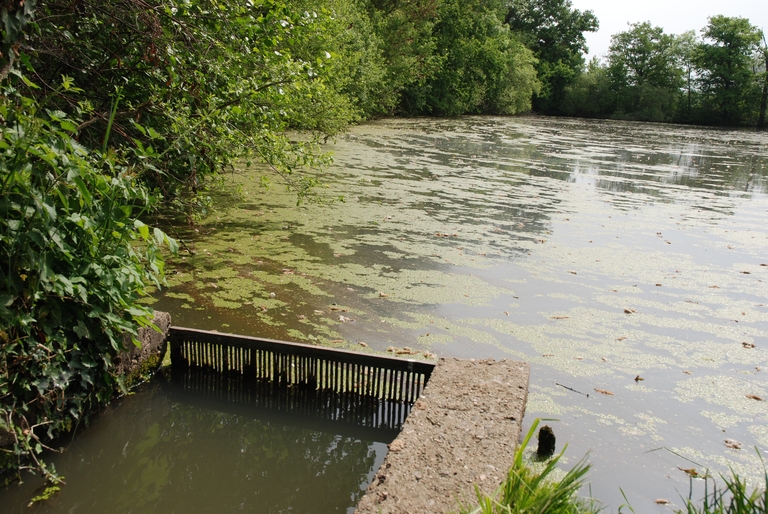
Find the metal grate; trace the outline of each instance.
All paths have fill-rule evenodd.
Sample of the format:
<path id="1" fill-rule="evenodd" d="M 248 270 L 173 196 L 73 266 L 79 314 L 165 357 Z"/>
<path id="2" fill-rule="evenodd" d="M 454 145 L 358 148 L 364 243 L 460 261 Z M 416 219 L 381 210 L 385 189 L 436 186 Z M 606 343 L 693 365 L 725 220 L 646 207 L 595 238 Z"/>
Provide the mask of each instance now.
<path id="1" fill-rule="evenodd" d="M 402 427 L 412 407 L 409 403 L 363 396 L 353 393 L 338 393 L 331 391 L 320 391 L 297 387 L 284 387 L 266 380 L 247 379 L 241 375 L 229 375 L 198 368 L 174 369 L 168 385 L 174 393 L 178 393 L 178 401 L 186 403 L 199 403 L 218 410 L 234 409 L 238 412 L 263 413 L 266 419 L 281 419 L 288 424 L 295 424 L 320 430 L 333 430 L 341 434 L 354 435 L 359 438 L 381 441 L 392 441 Z"/>
<path id="2" fill-rule="evenodd" d="M 281 387 L 295 386 L 299 390 L 330 392 L 340 395 L 354 394 L 359 397 L 406 403 L 412 405 L 422 392 L 434 368 L 434 364 L 424 362 L 371 355 L 294 343 L 178 327 L 172 327 L 170 331 L 171 358 L 174 370 L 193 369 L 209 371 L 235 378 L 266 382 Z"/>

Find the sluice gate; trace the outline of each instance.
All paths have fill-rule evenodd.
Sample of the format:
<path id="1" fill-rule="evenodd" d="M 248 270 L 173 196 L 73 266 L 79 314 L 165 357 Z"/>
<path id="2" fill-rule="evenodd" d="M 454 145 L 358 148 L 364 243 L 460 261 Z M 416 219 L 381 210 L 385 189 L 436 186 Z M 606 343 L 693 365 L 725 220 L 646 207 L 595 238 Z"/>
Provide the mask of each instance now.
<path id="1" fill-rule="evenodd" d="M 274 412 L 334 422 L 341 422 L 376 430 L 399 430 L 430 377 L 435 365 L 431 363 L 380 356 L 274 340 L 171 326 L 169 337 L 174 382 L 185 390 L 219 400 L 249 405 Z"/>

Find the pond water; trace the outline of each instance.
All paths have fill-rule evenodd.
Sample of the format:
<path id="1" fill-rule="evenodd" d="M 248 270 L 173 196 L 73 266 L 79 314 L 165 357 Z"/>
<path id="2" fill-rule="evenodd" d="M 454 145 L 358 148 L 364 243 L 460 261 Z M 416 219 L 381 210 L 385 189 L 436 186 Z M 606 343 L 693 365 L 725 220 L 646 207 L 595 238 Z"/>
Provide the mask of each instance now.
<path id="1" fill-rule="evenodd" d="M 701 479 L 690 482 L 684 468 L 726 473 L 729 466 L 758 485 L 768 444 L 768 401 L 768 373 L 768 133 L 618 122 L 526 117 L 504 118 L 470 117 L 451 120 L 395 119 L 361 125 L 328 146 L 336 161 L 322 176 L 326 198 L 345 197 L 343 202 L 300 205 L 274 178 L 268 191 L 259 184 L 267 169 L 241 169 L 211 194 L 218 209 L 191 229 L 175 231 L 194 252 L 168 262 L 170 288 L 158 294 L 154 307 L 172 312 L 173 324 L 418 358 L 446 357 L 523 359 L 533 367 L 525 428 L 537 417 L 549 418 L 560 449 L 567 442 L 566 468 L 588 453 L 591 493 L 615 513 L 623 502 L 622 489 L 636 512 L 669 512 L 653 501 L 663 497 L 679 507 L 692 485 L 694 497 L 703 491 Z M 153 465 L 117 472 L 112 495 L 134 499 L 160 494 L 158 481 L 169 473 L 181 485 L 198 465 L 224 476 L 208 489 L 213 498 L 228 496 L 225 509 L 236 511 L 252 489 L 250 479 L 262 470 L 255 462 L 279 458 L 248 442 L 243 429 L 285 437 L 269 423 L 246 418 L 223 422 L 220 413 L 177 413 L 180 419 L 197 416 L 210 426 L 198 442 L 186 443 L 182 435 L 170 436 L 181 461 L 153 461 L 150 453 L 136 461 Z M 346 467 L 344 500 L 353 496 L 381 453 L 372 442 L 349 441 L 350 449 L 330 457 L 338 436 L 298 432 L 280 441 L 303 438 L 311 442 L 300 456 L 283 442 L 280 450 L 301 462 L 302 475 L 287 470 L 266 487 L 303 505 L 312 505 L 323 486 L 310 462 Z M 167 409 L 168 418 L 125 433 L 118 445 L 94 428 L 92 438 L 102 437 L 104 459 L 119 460 L 146 439 L 147 453 L 173 419 L 173 402 L 151 397 L 134 405 L 135 412 Z M 260 461 L 237 464 L 242 449 L 258 453 Z M 226 440 L 229 448 L 206 449 L 211 440 Z M 332 512 L 349 504 L 342 500 L 316 512 Z M 189 506 L 208 500 L 190 492 Z M 741 449 L 727 448 L 725 439 L 741 442 Z M 235 467 L 241 482 L 228 478 Z M 91 498 L 86 489 L 71 495 Z"/>
<path id="2" fill-rule="evenodd" d="M 383 460 L 392 436 L 385 431 L 382 438 L 374 431 L 276 412 L 225 401 L 185 390 L 180 383 L 159 376 L 131 395 L 113 404 L 71 442 L 64 442 L 67 451 L 60 455 L 46 457 L 66 479 L 66 485 L 49 500 L 27 505 L 32 497 L 42 492 L 40 480 L 24 477 L 24 484 L 14 484 L 0 491 L 0 510 L 4 513 L 173 513 L 234 512 L 351 513 Z"/>
<path id="3" fill-rule="evenodd" d="M 768 401 L 768 372 L 768 133 L 561 118 L 470 118 L 387 120 L 359 126 L 329 146 L 336 163 L 323 174 L 325 197 L 344 196 L 344 202 L 300 205 L 276 182 L 266 191 L 258 183 L 264 169 L 242 170 L 230 176 L 213 198 L 220 209 L 183 236 L 196 251 L 171 263 L 171 287 L 155 306 L 172 312 L 176 324 L 377 352 L 394 351 L 413 357 L 522 358 L 533 365 L 526 422 L 538 417 L 550 418 L 560 447 L 567 442 L 569 463 L 589 453 L 591 492 L 615 512 L 624 501 L 619 487 L 638 511 L 665 511 L 652 501 L 663 497 L 678 505 L 689 490 L 689 477 L 682 469 L 734 470 L 756 481 L 762 476 L 761 454 L 768 448 Z M 740 441 L 742 449 L 726 448 L 725 439 Z"/>

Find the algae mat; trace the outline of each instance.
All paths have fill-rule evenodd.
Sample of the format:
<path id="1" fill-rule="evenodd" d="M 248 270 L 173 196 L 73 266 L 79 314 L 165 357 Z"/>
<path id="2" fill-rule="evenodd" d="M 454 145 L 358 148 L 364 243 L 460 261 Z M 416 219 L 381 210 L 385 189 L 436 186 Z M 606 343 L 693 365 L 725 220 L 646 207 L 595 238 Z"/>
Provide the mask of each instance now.
<path id="1" fill-rule="evenodd" d="M 729 467 L 757 481 L 763 470 L 758 454 L 768 443 L 768 370 L 763 369 L 768 357 L 768 134 L 632 123 L 543 118 L 466 118 L 453 120 L 388 120 L 359 126 L 328 147 L 336 161 L 322 176 L 327 198 L 344 197 L 344 202 L 296 205 L 295 197 L 275 185 L 266 191 L 259 185 L 264 169 L 243 169 L 229 176 L 213 196 L 217 210 L 183 235 L 196 253 L 169 262 L 171 289 L 158 295 L 157 307 L 170 311 L 180 325 L 423 358 L 444 357 L 519 359 L 531 363 L 531 384 L 527 418 L 550 417 L 559 442 L 568 442 L 571 463 L 590 451 L 592 493 L 615 511 L 622 502 L 621 486 L 635 509 L 664 511 L 652 501 L 661 497 L 678 504 L 690 487 L 685 468 L 726 472 Z M 727 448 L 725 439 L 741 442 L 741 449 Z M 694 495 L 702 489 L 701 481 L 694 481 Z"/>

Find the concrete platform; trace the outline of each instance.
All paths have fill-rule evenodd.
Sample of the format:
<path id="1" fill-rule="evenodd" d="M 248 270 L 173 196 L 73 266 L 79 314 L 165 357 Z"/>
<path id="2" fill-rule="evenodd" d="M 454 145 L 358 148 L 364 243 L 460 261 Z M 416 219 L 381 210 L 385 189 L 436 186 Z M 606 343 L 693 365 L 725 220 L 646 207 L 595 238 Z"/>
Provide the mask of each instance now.
<path id="1" fill-rule="evenodd" d="M 389 453 L 357 507 L 356 514 L 384 514 L 445 513 L 459 509 L 459 498 L 471 503 L 475 498 L 474 484 L 487 493 L 493 492 L 501 482 L 512 464 L 515 450 L 518 444 L 526 402 L 530 370 L 527 363 L 514 361 L 440 359 L 424 391 L 416 403 L 399 436 L 390 444 Z"/>

